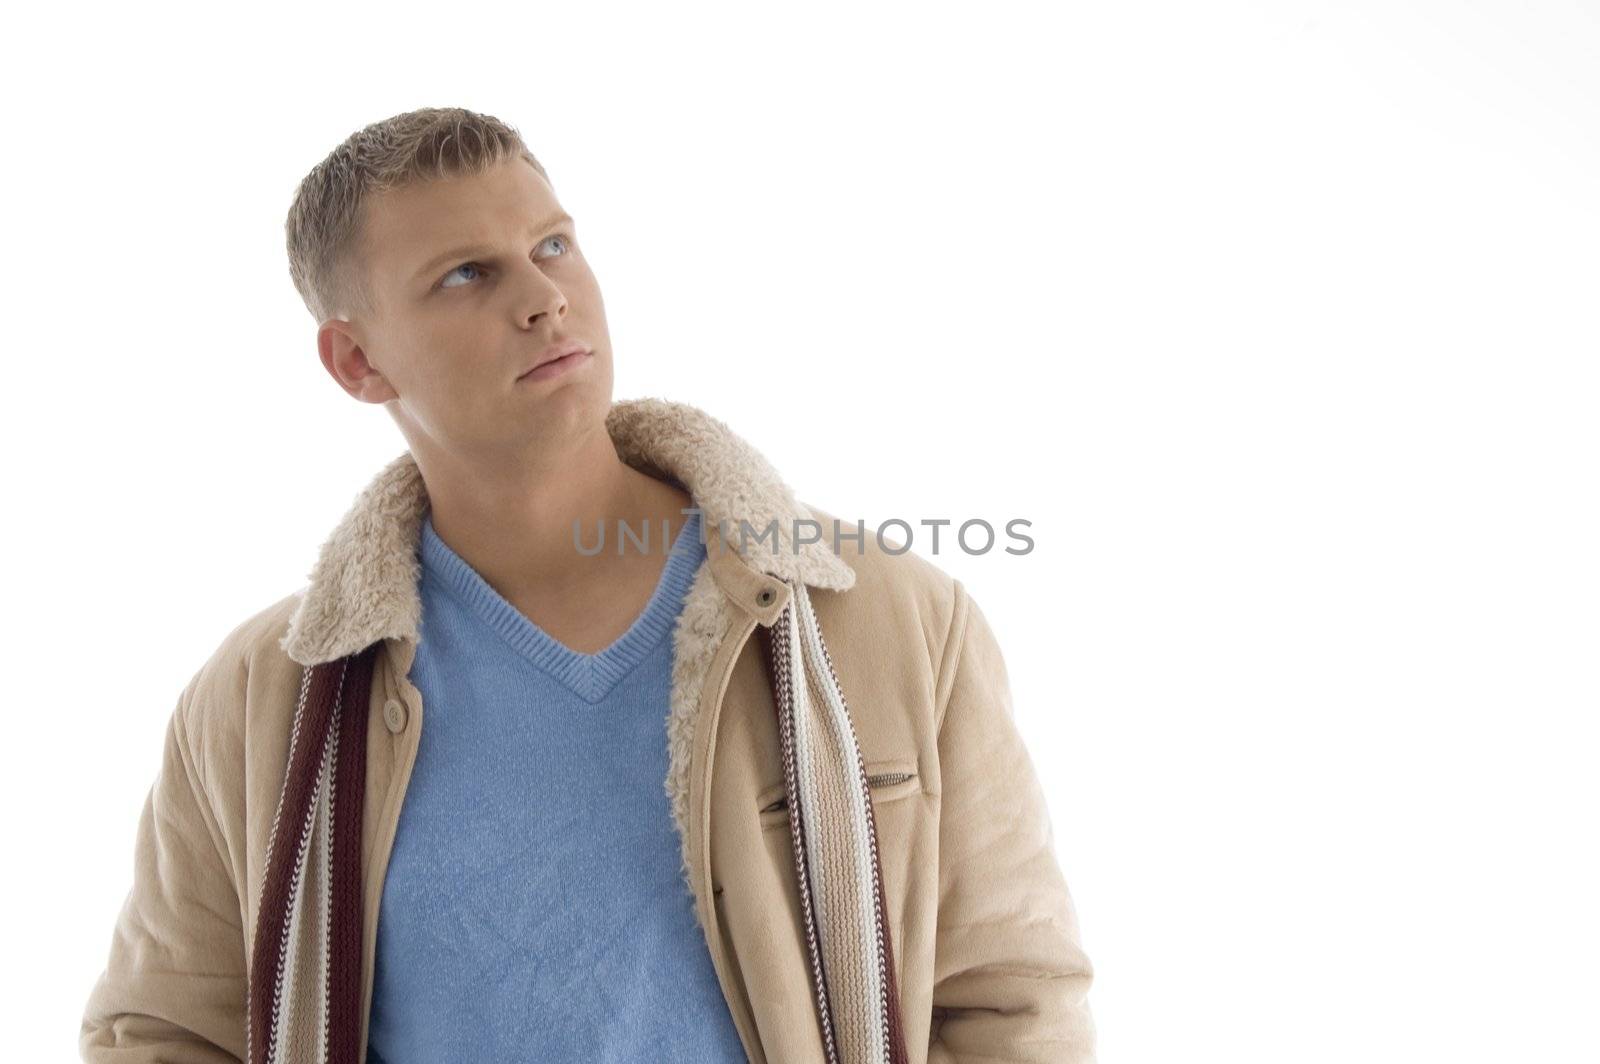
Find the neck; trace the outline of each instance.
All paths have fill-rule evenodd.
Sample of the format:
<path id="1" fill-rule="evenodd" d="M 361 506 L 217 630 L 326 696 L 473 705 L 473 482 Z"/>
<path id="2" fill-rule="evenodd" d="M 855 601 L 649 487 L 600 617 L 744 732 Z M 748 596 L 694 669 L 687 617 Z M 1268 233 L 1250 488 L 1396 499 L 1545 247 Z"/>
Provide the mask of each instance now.
<path id="1" fill-rule="evenodd" d="M 616 552 L 619 520 L 641 534 L 648 521 L 650 556 L 663 554 L 659 537 L 665 520 L 671 537 L 688 518 L 679 510 L 692 504 L 690 495 L 674 485 L 647 475 L 621 461 L 603 423 L 596 423 L 587 431 L 545 451 L 536 459 L 498 466 L 445 455 L 416 453 L 417 463 L 427 490 L 435 534 L 511 601 L 572 594 L 608 574 L 620 559 L 639 563 L 640 549 L 630 541 L 623 559 Z M 592 554 L 579 553 L 578 542 L 591 551 L 603 524 L 606 549 Z"/>

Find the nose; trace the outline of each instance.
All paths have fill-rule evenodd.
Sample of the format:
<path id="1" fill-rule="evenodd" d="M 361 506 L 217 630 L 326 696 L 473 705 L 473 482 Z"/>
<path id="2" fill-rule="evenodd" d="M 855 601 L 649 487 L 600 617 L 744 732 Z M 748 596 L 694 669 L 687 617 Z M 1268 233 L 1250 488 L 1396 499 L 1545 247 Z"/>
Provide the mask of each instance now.
<path id="1" fill-rule="evenodd" d="M 527 272 L 527 283 L 518 288 L 521 309 L 518 314 L 522 327 L 530 327 L 538 323 L 543 316 L 560 320 L 567 312 L 568 302 L 561 288 L 537 265 L 530 263 Z"/>

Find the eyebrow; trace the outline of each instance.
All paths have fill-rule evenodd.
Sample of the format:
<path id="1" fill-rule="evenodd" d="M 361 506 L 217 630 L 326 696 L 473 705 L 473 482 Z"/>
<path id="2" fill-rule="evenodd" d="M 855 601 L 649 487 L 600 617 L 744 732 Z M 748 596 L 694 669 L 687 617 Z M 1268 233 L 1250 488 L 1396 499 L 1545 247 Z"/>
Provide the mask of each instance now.
<path id="1" fill-rule="evenodd" d="M 474 245 L 454 249 L 433 257 L 414 273 L 412 279 L 416 280 L 430 274 L 436 269 L 453 260 L 465 260 L 472 257 L 487 257 L 491 254 L 490 250 L 481 246 Z M 564 212 L 543 222 L 536 230 L 541 235 L 560 226 L 572 226 L 576 224 L 569 214 Z"/>

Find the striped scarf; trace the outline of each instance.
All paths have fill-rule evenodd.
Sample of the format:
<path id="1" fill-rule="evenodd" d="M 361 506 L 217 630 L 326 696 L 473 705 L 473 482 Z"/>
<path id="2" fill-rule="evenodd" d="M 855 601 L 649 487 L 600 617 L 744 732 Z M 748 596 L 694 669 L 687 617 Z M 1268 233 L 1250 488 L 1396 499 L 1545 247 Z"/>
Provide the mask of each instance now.
<path id="1" fill-rule="evenodd" d="M 828 1064 L 906 1064 L 906 1055 L 876 841 L 876 829 L 864 764 L 841 688 L 803 584 L 793 584 L 794 594 L 768 633 L 770 664 L 781 744 L 800 903 Z"/>
<path id="2" fill-rule="evenodd" d="M 363 912 L 360 859 L 367 720 L 370 686 L 378 642 L 359 652 L 305 668 L 290 735 L 288 767 L 272 828 L 251 961 L 246 1023 L 247 1064 L 361 1064 Z M 846 703 L 803 582 L 793 581 L 791 599 L 767 633 L 767 653 L 779 729 L 799 898 L 827 1064 L 903 1064 L 907 1061 L 871 802 L 864 765 Z"/>

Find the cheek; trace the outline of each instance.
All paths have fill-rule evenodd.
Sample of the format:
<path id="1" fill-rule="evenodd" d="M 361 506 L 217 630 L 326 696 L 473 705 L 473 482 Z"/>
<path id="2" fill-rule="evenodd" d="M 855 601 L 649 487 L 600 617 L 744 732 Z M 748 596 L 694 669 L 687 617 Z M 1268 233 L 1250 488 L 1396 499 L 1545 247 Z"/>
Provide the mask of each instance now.
<path id="1" fill-rule="evenodd" d="M 451 408 L 460 405 L 471 392 L 474 382 L 482 377 L 486 369 L 481 360 L 470 358 L 473 351 L 483 349 L 468 336 L 447 330 L 414 335 L 406 369 L 406 379 L 418 404 L 435 408 Z"/>
<path id="2" fill-rule="evenodd" d="M 586 301 L 598 301 L 600 295 L 598 280 L 587 264 L 580 262 L 571 273 L 566 285 L 569 298 Z"/>

